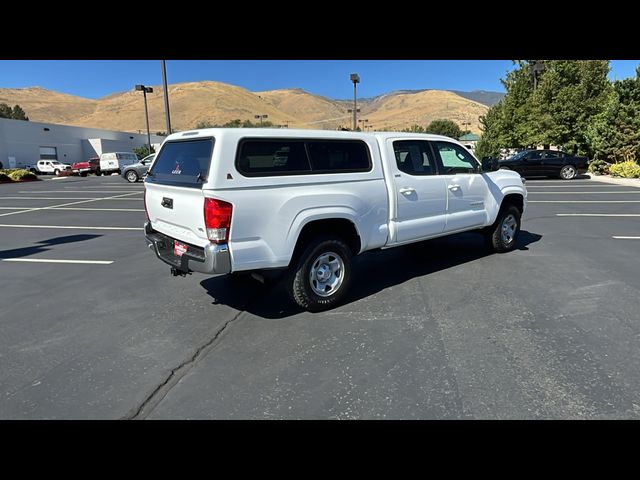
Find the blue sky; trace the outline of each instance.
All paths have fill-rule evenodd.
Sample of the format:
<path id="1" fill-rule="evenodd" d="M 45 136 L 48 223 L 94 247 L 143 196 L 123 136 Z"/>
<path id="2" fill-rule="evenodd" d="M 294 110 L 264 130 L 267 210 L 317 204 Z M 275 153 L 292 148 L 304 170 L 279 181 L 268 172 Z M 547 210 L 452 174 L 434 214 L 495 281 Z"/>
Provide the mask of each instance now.
<path id="1" fill-rule="evenodd" d="M 350 73 L 357 72 L 361 79 L 358 89 L 358 97 L 372 97 L 395 90 L 409 89 L 483 90 L 504 91 L 499 80 L 512 68 L 511 60 L 369 60 L 365 61 L 335 60 L 217 60 L 213 61 L 169 60 L 167 64 L 168 83 L 208 80 L 219 81 L 243 87 L 253 91 L 299 87 L 312 93 L 334 98 L 351 98 L 353 89 L 349 77 Z M 115 92 L 129 90 L 137 83 L 158 86 L 162 82 L 160 60 L 93 60 L 33 61 L 1 60 L 0 65 L 0 87 L 13 88 L 36 86 L 90 98 L 99 98 Z M 635 68 L 640 64 L 639 60 L 613 60 L 610 79 L 620 79 L 635 75 Z"/>

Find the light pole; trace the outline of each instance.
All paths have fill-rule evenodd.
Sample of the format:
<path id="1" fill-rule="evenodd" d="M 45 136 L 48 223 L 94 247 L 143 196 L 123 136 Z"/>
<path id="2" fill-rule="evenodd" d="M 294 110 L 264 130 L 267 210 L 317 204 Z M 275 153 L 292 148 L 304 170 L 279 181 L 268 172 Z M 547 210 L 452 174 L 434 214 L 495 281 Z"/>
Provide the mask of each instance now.
<path id="1" fill-rule="evenodd" d="M 357 111 L 358 113 L 357 106 L 357 85 L 360 81 L 360 77 L 357 73 L 353 73 L 351 74 L 350 75 L 350 79 L 353 83 L 354 87 L 354 96 L 353 119 L 353 130 L 355 131 L 357 127 Z"/>
<path id="2" fill-rule="evenodd" d="M 147 87 L 138 83 L 135 87 L 135 91 L 143 91 L 144 99 L 145 113 L 147 132 L 148 142 L 149 154 L 151 154 L 150 132 L 149 125 L 149 121 L 147 103 L 147 93 L 153 93 L 153 87 Z"/>
<path id="3" fill-rule="evenodd" d="M 166 69 L 165 60 L 161 60 L 162 72 L 163 83 L 164 97 L 165 109 L 166 123 L 167 135 L 171 135 L 172 131 L 171 130 L 170 114 L 168 94 L 168 89 L 166 77 Z"/>
<path id="4" fill-rule="evenodd" d="M 262 127 L 263 123 L 263 120 L 269 117 L 265 114 L 263 115 L 255 115 L 254 118 L 260 120 L 260 124 Z"/>

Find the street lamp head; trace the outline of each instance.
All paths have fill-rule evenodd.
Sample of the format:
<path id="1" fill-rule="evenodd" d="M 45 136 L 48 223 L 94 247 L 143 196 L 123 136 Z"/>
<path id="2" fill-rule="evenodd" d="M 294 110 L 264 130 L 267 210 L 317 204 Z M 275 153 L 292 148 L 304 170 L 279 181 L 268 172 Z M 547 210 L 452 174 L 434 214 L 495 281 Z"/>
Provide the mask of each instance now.
<path id="1" fill-rule="evenodd" d="M 360 78 L 358 74 L 357 73 L 353 73 L 351 74 L 350 75 L 350 79 L 354 84 L 356 83 L 360 83 Z"/>
<path id="2" fill-rule="evenodd" d="M 141 84 L 136 84 L 135 86 L 135 90 L 137 91 L 141 91 L 145 89 L 145 86 Z"/>

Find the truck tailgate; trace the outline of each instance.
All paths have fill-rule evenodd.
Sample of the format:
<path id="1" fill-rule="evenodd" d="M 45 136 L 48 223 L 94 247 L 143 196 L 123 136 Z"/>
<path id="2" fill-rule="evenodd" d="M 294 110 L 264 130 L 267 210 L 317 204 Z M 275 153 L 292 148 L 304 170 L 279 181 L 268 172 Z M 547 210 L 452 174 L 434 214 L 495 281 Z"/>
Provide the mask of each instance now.
<path id="1" fill-rule="evenodd" d="M 207 237 L 204 219 L 204 195 L 201 189 L 185 187 L 178 187 L 159 184 L 145 183 L 145 203 L 152 228 L 168 236 L 184 242 L 203 247 L 210 243 Z"/>

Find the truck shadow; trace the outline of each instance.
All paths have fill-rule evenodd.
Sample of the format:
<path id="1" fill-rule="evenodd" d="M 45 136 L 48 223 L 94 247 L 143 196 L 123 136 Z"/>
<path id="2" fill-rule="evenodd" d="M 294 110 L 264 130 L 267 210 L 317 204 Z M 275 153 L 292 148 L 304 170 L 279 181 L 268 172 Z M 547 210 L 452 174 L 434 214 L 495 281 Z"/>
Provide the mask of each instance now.
<path id="1" fill-rule="evenodd" d="M 343 304 L 349 304 L 414 278 L 423 276 L 496 254 L 492 253 L 484 244 L 484 240 L 480 235 L 472 233 L 464 233 L 386 250 L 367 252 L 353 259 L 353 276 L 350 290 Z M 200 283 L 213 299 L 215 304 L 224 304 L 266 319 L 281 319 L 304 312 L 289 297 L 285 290 L 282 278 L 263 284 L 248 276 L 232 276 L 226 275 L 206 279 Z M 529 250 L 529 245 L 540 241 L 543 236 L 523 230 L 519 234 L 517 250 Z"/>
<path id="2" fill-rule="evenodd" d="M 47 240 L 36 242 L 38 244 L 32 246 L 0 251 L 0 259 L 15 258 L 25 257 L 50 250 L 52 246 L 89 240 L 99 237 L 103 235 L 87 234 L 78 234 L 76 235 L 70 235 L 52 238 Z"/>

